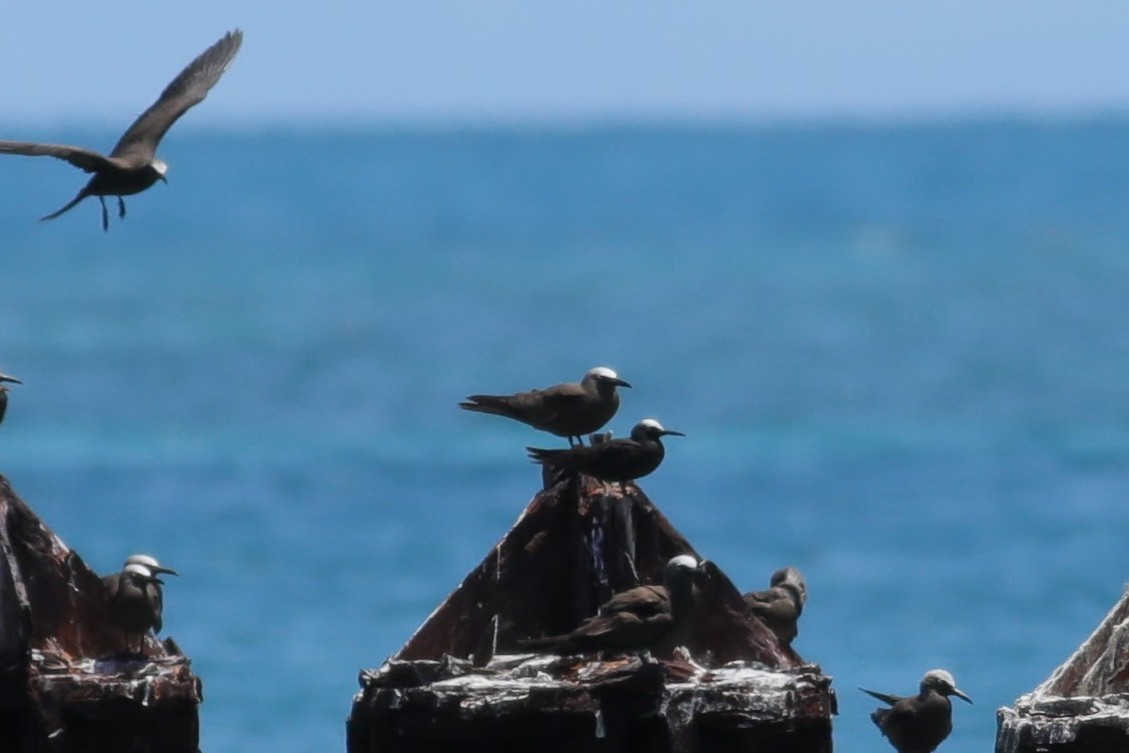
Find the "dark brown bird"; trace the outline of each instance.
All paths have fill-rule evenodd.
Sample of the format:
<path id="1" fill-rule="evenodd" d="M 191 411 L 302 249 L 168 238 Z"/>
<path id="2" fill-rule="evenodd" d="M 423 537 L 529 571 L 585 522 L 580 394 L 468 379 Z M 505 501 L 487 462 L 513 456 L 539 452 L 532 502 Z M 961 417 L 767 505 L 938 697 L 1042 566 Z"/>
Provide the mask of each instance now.
<path id="1" fill-rule="evenodd" d="M 698 562 L 692 555 L 679 555 L 669 561 L 664 570 L 662 586 L 652 585 L 641 586 L 615 594 L 601 606 L 597 614 L 587 619 L 568 634 L 518 641 L 518 646 L 529 649 L 562 654 L 604 651 L 645 652 L 680 627 L 693 611 L 693 586 L 696 578 L 704 572 L 706 561 Z"/>
<path id="2" fill-rule="evenodd" d="M 0 153 L 34 156 L 52 156 L 66 161 L 93 176 L 70 202 L 55 212 L 42 217 L 40 221 L 53 219 L 66 212 L 88 196 L 97 196 L 101 204 L 103 230 L 109 230 L 109 216 L 103 197 L 114 196 L 118 197 L 119 217 L 127 215 L 123 195 L 133 195 L 149 188 L 158 180 L 166 182 L 167 164 L 156 157 L 157 146 L 170 127 L 189 109 L 203 100 L 233 60 L 242 43 L 242 32 L 237 29 L 228 33 L 194 60 L 168 85 L 154 104 L 138 117 L 118 141 L 108 157 L 94 151 L 75 146 L 0 140 Z"/>
<path id="3" fill-rule="evenodd" d="M 527 447 L 527 452 L 534 462 L 544 465 L 552 465 L 580 472 L 606 482 L 618 482 L 622 484 L 647 475 L 657 469 L 666 454 L 660 438 L 669 435 L 686 436 L 680 432 L 665 429 L 656 419 L 648 418 L 635 425 L 629 438 L 603 441 L 591 446 L 578 446 L 567 449 L 544 449 Z"/>
<path id="4" fill-rule="evenodd" d="M 807 593 L 806 582 L 799 570 L 793 567 L 785 567 L 774 572 L 770 581 L 770 588 L 760 591 L 745 593 L 743 597 L 751 613 L 761 620 L 776 636 L 781 644 L 789 646 L 798 634 L 798 620 L 806 603 Z"/>
<path id="5" fill-rule="evenodd" d="M 116 579 L 106 591 L 107 612 L 110 623 L 127 634 L 139 636 L 138 652 L 142 653 L 145 633 L 151 629 L 157 634 L 162 627 L 163 598 L 161 594 L 162 581 L 144 564 L 131 563 L 126 565 Z"/>
<path id="6" fill-rule="evenodd" d="M 151 574 L 169 574 L 179 576 L 178 572 L 159 563 L 157 559 L 148 554 L 136 553 L 129 556 L 123 563 L 123 570 L 130 565 L 141 565 L 148 569 Z M 112 593 L 117 587 L 123 572 L 116 572 L 102 577 L 102 582 L 106 593 Z M 163 612 L 163 589 L 157 584 L 151 584 L 147 590 L 157 605 L 158 613 Z"/>
<path id="7" fill-rule="evenodd" d="M 1 424 L 6 413 L 8 402 L 8 388 L 3 385 L 3 382 L 22 384 L 20 380 L 14 377 L 0 373 L 0 422 Z"/>
<path id="8" fill-rule="evenodd" d="M 607 367 L 599 366 L 589 370 L 579 383 L 563 383 L 551 387 L 508 395 L 472 395 L 458 405 L 465 410 L 494 414 L 510 418 L 555 435 L 568 438 L 570 445 L 583 444 L 582 436 L 597 431 L 614 416 L 619 406 L 618 386 L 631 388 L 630 384 L 617 376 L 616 372 Z"/>
<path id="9" fill-rule="evenodd" d="M 858 689 L 891 706 L 888 708 L 878 708 L 871 715 L 872 720 L 899 753 L 931 753 L 945 740 L 952 730 L 952 706 L 949 697 L 955 695 L 971 704 L 972 700 L 956 687 L 954 678 L 947 670 L 935 669 L 926 673 L 921 681 L 919 695 L 905 697 L 872 691 L 862 688 Z"/>

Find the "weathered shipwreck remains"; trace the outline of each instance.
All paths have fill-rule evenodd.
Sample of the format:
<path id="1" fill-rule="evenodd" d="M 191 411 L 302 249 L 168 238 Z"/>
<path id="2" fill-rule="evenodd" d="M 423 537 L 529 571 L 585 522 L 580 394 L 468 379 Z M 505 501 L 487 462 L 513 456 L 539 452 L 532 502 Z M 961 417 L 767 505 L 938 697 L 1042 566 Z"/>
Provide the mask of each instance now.
<path id="1" fill-rule="evenodd" d="M 122 753 L 134 751 L 162 751 L 166 753 L 198 753 L 198 705 L 202 699 L 201 682 L 192 674 L 189 661 L 169 638 L 162 642 L 146 635 L 143 651 L 145 659 L 127 650 L 126 636 L 108 624 L 101 580 L 14 494 L 7 480 L 0 476 L 0 750 L 12 753 Z"/>
<path id="2" fill-rule="evenodd" d="M 556 751 L 644 751 L 651 753 L 738 751 L 822 753 L 831 751 L 831 717 L 835 712 L 835 694 L 817 666 L 808 664 L 747 612 L 740 592 L 715 565 L 697 592 L 691 629 L 679 641 L 689 655 L 671 643 L 655 648 L 652 662 L 634 655 L 534 656 L 515 647 L 521 638 L 567 633 L 614 593 L 645 583 L 660 583 L 662 570 L 672 555 L 697 553 L 637 487 L 629 484 L 626 496 L 594 480 L 570 475 L 555 481 L 534 498 L 513 527 L 392 658 L 378 669 L 363 671 L 347 727 L 349 753 Z"/>
<path id="3" fill-rule="evenodd" d="M 1087 640 L 1035 690 L 1018 698 L 1014 708 L 1005 707 L 998 710 L 997 753 L 1121 753 L 1129 750 L 1129 593 L 1126 593 Z"/>

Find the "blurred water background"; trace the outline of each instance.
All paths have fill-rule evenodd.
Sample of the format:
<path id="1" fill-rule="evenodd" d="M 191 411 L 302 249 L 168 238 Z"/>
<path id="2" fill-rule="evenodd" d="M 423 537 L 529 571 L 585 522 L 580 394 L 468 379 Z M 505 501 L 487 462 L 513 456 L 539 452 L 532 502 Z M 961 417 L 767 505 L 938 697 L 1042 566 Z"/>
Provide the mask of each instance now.
<path id="1" fill-rule="evenodd" d="M 1080 643 L 1121 594 L 1129 567 L 1129 319 L 1129 121 L 1067 120 L 825 125 L 426 129 L 177 130 L 162 149 L 171 182 L 128 200 L 129 216 L 102 233 L 94 199 L 52 223 L 34 222 L 72 197 L 86 177 L 55 160 L 5 158 L 0 168 L 0 369 L 22 377 L 0 435 L 0 469 L 49 524 L 99 572 L 116 570 L 127 553 L 147 550 L 182 572 L 167 585 L 165 623 L 205 681 L 201 744 L 206 753 L 340 751 L 358 669 L 379 665 L 489 550 L 540 486 L 522 446 L 562 442 L 509 421 L 458 411 L 456 402 L 471 392 L 509 392 L 578 378 L 592 365 L 608 364 L 634 384 L 611 427 L 620 437 L 646 415 L 689 435 L 669 440 L 666 464 L 641 485 L 692 543 L 745 588 L 763 587 L 774 568 L 792 563 L 806 572 L 811 595 L 795 648 L 836 678 L 835 749 L 851 753 L 885 748 L 866 716 L 875 703 L 854 686 L 909 694 L 927 668 L 948 667 L 976 705 L 959 704 L 948 753 L 991 750 L 996 708 L 1035 686 Z M 114 131 L 10 134 L 109 147 Z"/>

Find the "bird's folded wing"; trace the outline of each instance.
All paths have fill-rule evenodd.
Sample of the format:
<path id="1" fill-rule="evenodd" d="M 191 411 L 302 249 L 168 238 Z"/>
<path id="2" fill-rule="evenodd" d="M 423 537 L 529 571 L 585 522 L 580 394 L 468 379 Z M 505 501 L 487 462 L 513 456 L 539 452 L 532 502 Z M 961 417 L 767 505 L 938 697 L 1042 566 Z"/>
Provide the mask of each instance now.
<path id="1" fill-rule="evenodd" d="M 626 611 L 644 616 L 658 613 L 669 610 L 670 604 L 669 599 L 664 589 L 660 590 L 653 586 L 641 586 L 614 595 L 601 606 L 600 614 L 612 614 Z"/>

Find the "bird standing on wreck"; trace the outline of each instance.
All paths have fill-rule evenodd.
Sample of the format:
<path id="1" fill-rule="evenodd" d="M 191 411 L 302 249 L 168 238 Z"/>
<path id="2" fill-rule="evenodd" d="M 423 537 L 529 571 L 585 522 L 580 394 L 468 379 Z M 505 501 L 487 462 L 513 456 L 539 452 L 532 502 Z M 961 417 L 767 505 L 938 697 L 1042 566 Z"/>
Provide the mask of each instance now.
<path id="1" fill-rule="evenodd" d="M 121 572 L 103 576 L 102 581 L 106 597 L 107 613 L 111 624 L 128 634 L 140 635 L 138 649 L 140 654 L 144 641 L 144 634 L 150 629 L 159 634 L 163 624 L 163 581 L 156 576 L 161 573 L 178 574 L 175 570 L 163 566 L 152 556 L 141 554 L 133 554 L 125 561 Z"/>
<path id="2" fill-rule="evenodd" d="M 679 555 L 669 560 L 664 569 L 662 585 L 645 585 L 617 593 L 600 607 L 597 614 L 587 619 L 568 634 L 517 641 L 519 647 L 562 654 L 581 652 L 612 651 L 646 651 L 684 625 L 693 610 L 693 585 L 705 571 L 706 559 L 700 562 L 692 555 Z"/>
<path id="3" fill-rule="evenodd" d="M 494 414 L 510 418 L 555 435 L 568 438 L 570 445 L 583 444 L 582 437 L 600 429 L 613 417 L 618 409 L 620 400 L 617 387 L 632 387 L 629 383 L 619 378 L 615 371 L 605 366 L 597 366 L 587 371 L 579 383 L 564 383 L 543 389 L 538 389 L 507 395 L 472 395 L 458 405 L 465 410 Z"/>
<path id="4" fill-rule="evenodd" d="M 971 698 L 957 688 L 952 674 L 943 669 L 935 669 L 926 673 L 921 681 L 919 695 L 905 697 L 872 691 L 862 688 L 858 689 L 891 706 L 888 708 L 878 708 L 871 715 L 872 720 L 899 753 L 931 753 L 947 738 L 952 729 L 952 708 L 950 696 L 956 696 L 971 704 Z"/>
<path id="5" fill-rule="evenodd" d="M 681 432 L 665 429 L 656 419 L 648 418 L 636 423 L 628 439 L 612 439 L 590 446 L 578 446 L 567 449 L 545 449 L 526 447 L 528 454 L 534 462 L 544 465 L 552 465 L 580 472 L 606 482 L 619 482 L 621 487 L 627 482 L 646 476 L 659 467 L 665 455 L 665 450 L 660 438 L 664 436 L 686 436 Z"/>
<path id="6" fill-rule="evenodd" d="M 0 373 L 0 423 L 2 423 L 7 410 L 8 400 L 8 388 L 3 383 L 5 382 L 17 384 L 23 384 L 20 380 L 14 377 Z"/>
<path id="7" fill-rule="evenodd" d="M 66 145 L 12 141 L 0 141 L 0 153 L 34 156 L 52 156 L 66 161 L 93 176 L 70 202 L 55 212 L 42 217 L 41 221 L 54 219 L 72 208 L 88 196 L 97 196 L 101 204 L 103 229 L 108 231 L 109 219 L 104 196 L 118 197 L 119 217 L 124 218 L 126 213 L 123 196 L 136 194 L 147 189 L 159 180 L 166 182 L 167 164 L 156 157 L 156 148 L 168 129 L 189 109 L 203 100 L 231 63 L 242 44 L 242 32 L 237 29 L 228 33 L 189 64 L 165 89 L 155 103 L 137 118 L 121 137 L 108 156 L 84 148 Z"/>
<path id="8" fill-rule="evenodd" d="M 770 580 L 770 588 L 765 590 L 745 593 L 743 597 L 751 614 L 755 615 L 774 633 L 781 644 L 789 646 L 798 634 L 798 620 L 806 603 L 807 595 L 806 580 L 797 568 L 788 566 L 775 571 Z"/>

